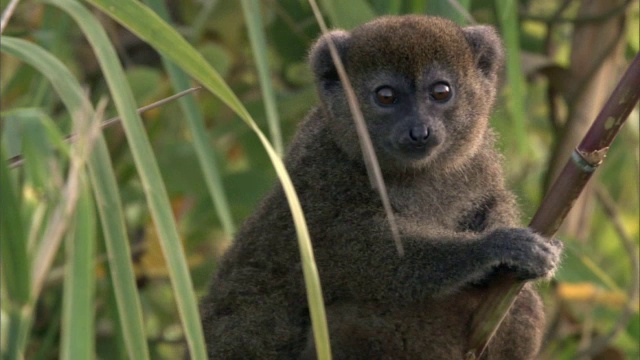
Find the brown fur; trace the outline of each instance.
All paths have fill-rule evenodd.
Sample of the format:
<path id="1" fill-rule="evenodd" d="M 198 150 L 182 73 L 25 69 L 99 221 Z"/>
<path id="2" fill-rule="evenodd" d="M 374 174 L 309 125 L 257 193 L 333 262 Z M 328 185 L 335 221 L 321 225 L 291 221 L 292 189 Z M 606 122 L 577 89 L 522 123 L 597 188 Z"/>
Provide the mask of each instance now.
<path id="1" fill-rule="evenodd" d="M 328 53 L 326 36 L 318 40 L 309 55 L 322 103 L 303 122 L 287 154 L 286 164 L 302 203 L 314 248 L 329 319 L 332 349 L 335 359 L 461 359 L 468 346 L 469 322 L 492 279 L 507 271 L 524 280 L 550 276 L 558 263 L 561 246 L 555 241 L 548 242 L 527 229 L 516 228 L 518 215 L 513 195 L 505 189 L 499 156 L 494 147 L 495 139 L 487 124 L 496 91 L 497 74 L 503 64 L 502 46 L 494 30 L 486 26 L 462 28 L 447 20 L 423 16 L 383 17 L 349 32 L 331 32 L 356 92 L 385 178 L 406 253 L 402 258 L 397 254 L 378 194 L 371 189 L 346 100 Z M 281 187 L 277 185 L 243 226 L 222 261 L 207 297 L 202 302 L 203 326 L 211 359 L 278 359 L 315 358 L 299 255 L 291 216 Z M 537 294 L 527 285 L 489 348 L 487 359 L 530 359 L 536 356 L 544 323 L 543 310 Z M 423 156 L 406 156 L 392 145 L 413 125 L 427 123 L 432 141 Z M 402 96 L 396 106 L 382 108 L 371 99 L 376 86 L 392 84 Z M 430 84 L 445 79 L 451 86 L 454 94 L 449 102 L 437 103 L 429 99 Z"/>

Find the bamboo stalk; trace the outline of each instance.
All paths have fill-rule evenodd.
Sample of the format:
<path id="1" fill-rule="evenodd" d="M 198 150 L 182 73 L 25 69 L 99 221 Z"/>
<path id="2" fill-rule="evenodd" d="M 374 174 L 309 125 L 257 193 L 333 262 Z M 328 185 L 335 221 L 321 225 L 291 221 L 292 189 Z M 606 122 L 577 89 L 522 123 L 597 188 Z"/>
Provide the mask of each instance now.
<path id="1" fill-rule="evenodd" d="M 529 226 L 534 231 L 546 237 L 552 237 L 559 227 L 593 173 L 603 161 L 611 143 L 640 98 L 640 52 L 634 59 L 587 133 L 544 198 L 540 207 L 534 216 Z M 479 359 L 487 345 L 508 312 L 516 297 L 524 285 L 524 282 L 517 281 L 512 277 L 505 277 L 497 282 L 478 309 L 472 321 L 470 336 L 470 349 L 465 356 L 467 360 Z"/>

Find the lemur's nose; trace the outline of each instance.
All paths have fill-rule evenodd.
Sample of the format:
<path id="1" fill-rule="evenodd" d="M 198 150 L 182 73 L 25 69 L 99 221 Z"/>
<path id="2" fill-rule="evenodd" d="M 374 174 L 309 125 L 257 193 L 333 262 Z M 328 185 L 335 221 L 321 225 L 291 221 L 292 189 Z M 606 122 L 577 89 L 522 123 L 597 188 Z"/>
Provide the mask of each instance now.
<path id="1" fill-rule="evenodd" d="M 411 128 L 409 134 L 411 141 L 414 145 L 420 146 L 425 145 L 430 134 L 429 128 L 424 124 L 420 124 Z"/>

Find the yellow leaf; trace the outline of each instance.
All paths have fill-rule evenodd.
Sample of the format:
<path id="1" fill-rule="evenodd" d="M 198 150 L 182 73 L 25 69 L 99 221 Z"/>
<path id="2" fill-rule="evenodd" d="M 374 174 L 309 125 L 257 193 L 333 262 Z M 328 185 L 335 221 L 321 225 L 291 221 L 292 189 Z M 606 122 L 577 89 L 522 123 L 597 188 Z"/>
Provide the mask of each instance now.
<path id="1" fill-rule="evenodd" d="M 591 302 L 604 305 L 615 308 L 621 308 L 627 301 L 627 296 L 623 292 L 617 291 L 611 291 L 605 290 L 589 282 L 584 282 L 580 283 L 560 283 L 557 288 L 557 293 L 560 298 L 570 301 L 583 302 Z"/>

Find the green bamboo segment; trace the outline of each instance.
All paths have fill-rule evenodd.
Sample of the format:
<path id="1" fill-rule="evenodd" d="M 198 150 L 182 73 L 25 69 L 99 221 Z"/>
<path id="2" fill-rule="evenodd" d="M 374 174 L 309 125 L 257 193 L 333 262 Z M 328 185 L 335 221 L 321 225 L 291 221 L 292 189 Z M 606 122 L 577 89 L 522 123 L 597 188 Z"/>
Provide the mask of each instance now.
<path id="1" fill-rule="evenodd" d="M 260 6 L 257 0 L 242 0 L 242 7 L 248 32 L 254 59 L 257 67 L 267 121 L 269 128 L 271 137 L 271 141 L 278 155 L 283 156 L 284 150 L 282 136 L 280 126 L 280 122 L 277 110 L 273 84 L 270 77 L 267 55 L 266 41 L 264 33 L 263 23 L 260 11 Z"/>
<path id="2" fill-rule="evenodd" d="M 213 201 L 215 209 L 220 220 L 224 231 L 228 237 L 232 237 L 235 232 L 235 225 L 232 218 L 228 201 L 216 160 L 214 151 L 209 143 L 202 113 L 193 95 L 189 95 L 182 98 L 178 101 L 187 121 L 191 135 L 194 141 L 193 145 L 209 191 Z M 177 91 L 181 91 L 189 88 L 190 84 L 189 79 L 180 68 L 162 56 L 162 62 L 170 77 L 173 87 Z M 169 16 L 166 7 L 163 1 L 155 0 L 145 0 L 145 3 L 157 13 L 162 18 L 169 22 Z"/>
<path id="3" fill-rule="evenodd" d="M 85 181 L 82 181 L 73 230 L 67 233 L 65 275 L 62 323 L 62 333 L 60 353 L 60 359 L 89 359 L 94 356 L 95 348 L 94 304 L 95 292 L 95 220 L 93 203 Z"/>
<path id="4" fill-rule="evenodd" d="M 96 200 L 111 266 L 113 283 L 120 315 L 119 320 L 129 356 L 136 359 L 149 359 L 149 354 L 142 322 L 142 312 L 130 256 L 131 252 L 125 226 L 123 213 L 116 181 L 106 143 L 102 136 L 98 136 L 88 163 L 94 194 Z M 70 72 L 60 61 L 38 46 L 26 41 L 8 37 L 1 37 L 0 49 L 17 57 L 33 66 L 47 77 L 71 114 L 82 108 L 87 101 L 80 85 Z"/>
<path id="5" fill-rule="evenodd" d="M 243 105 L 217 72 L 208 64 L 204 58 L 173 29 L 148 8 L 136 2 L 122 2 L 114 0 L 88 0 L 114 19 L 120 23 L 176 64 L 219 98 L 238 114 L 257 135 L 264 147 L 275 169 L 277 175 L 283 187 L 287 200 L 292 212 L 300 249 L 313 329 L 322 341 L 315 342 L 319 349 L 329 348 L 328 333 L 320 283 L 307 228 L 299 201 L 290 178 L 282 161 L 273 148 L 266 137 L 257 126 Z"/>
<path id="6" fill-rule="evenodd" d="M 170 204 L 167 192 L 154 155 L 140 117 L 137 112 L 134 98 L 115 50 L 109 40 L 105 31 L 95 17 L 81 4 L 72 0 L 46 0 L 45 2 L 59 7 L 69 14 L 79 25 L 95 53 L 121 119 L 131 150 L 157 232 L 166 262 L 178 309 L 184 328 L 192 359 L 206 359 L 206 352 L 200 319 L 192 283 L 184 252 Z M 154 13 L 147 9 L 147 14 L 139 14 L 135 21 L 144 26 L 149 25 L 148 16 L 160 20 Z M 111 9 L 117 10 L 141 5 L 136 2 L 126 2 L 118 1 L 112 4 Z M 147 29 L 154 32 L 158 30 L 151 27 Z M 173 46 L 171 51 L 178 51 Z"/>

